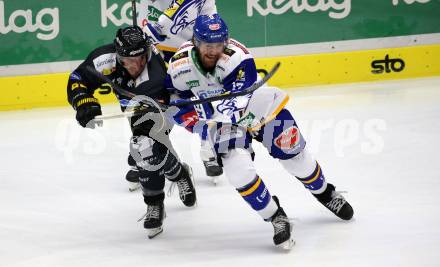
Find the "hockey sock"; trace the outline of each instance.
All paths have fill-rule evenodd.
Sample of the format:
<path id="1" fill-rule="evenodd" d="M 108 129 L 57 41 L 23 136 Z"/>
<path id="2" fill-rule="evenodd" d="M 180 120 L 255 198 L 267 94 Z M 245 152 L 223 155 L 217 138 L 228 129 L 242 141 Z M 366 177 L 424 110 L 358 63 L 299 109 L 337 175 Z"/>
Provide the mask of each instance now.
<path id="1" fill-rule="evenodd" d="M 303 183 L 304 186 L 314 194 L 319 194 L 323 193 L 326 189 L 327 187 L 327 183 L 321 169 L 320 165 L 316 162 L 316 166 L 314 171 L 313 171 L 311 175 L 308 176 L 303 178 L 299 177 L 296 177 L 299 181 Z"/>
<path id="2" fill-rule="evenodd" d="M 238 188 L 237 190 L 244 199 L 254 210 L 258 212 L 263 219 L 266 220 L 270 219 L 277 210 L 278 208 L 276 204 L 273 200 L 270 193 L 265 185 L 263 181 L 260 177 L 256 176 L 254 180 L 250 183 L 242 188 Z"/>

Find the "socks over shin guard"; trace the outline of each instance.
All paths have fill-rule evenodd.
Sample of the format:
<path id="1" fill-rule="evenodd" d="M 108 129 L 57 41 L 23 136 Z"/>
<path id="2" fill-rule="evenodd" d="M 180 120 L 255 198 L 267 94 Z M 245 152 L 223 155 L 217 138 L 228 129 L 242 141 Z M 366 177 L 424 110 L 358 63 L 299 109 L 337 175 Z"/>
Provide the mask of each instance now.
<path id="1" fill-rule="evenodd" d="M 308 176 L 303 178 L 297 177 L 296 178 L 303 183 L 304 186 L 314 194 L 320 194 L 325 191 L 326 187 L 327 187 L 327 183 L 321 169 L 320 165 L 316 162 L 316 166 L 315 169 L 312 174 Z"/>
<path id="2" fill-rule="evenodd" d="M 278 208 L 276 204 L 273 200 L 270 193 L 265 185 L 263 181 L 260 177 L 256 176 L 256 178 L 250 183 L 242 188 L 238 188 L 237 190 L 247 203 L 256 211 L 257 211 L 264 220 L 271 218 Z"/>

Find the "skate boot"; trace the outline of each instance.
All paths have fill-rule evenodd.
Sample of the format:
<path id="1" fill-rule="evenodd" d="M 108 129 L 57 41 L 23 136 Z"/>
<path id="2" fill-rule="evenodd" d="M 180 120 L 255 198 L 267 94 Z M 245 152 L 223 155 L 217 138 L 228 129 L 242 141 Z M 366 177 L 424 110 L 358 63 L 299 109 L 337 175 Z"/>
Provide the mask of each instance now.
<path id="1" fill-rule="evenodd" d="M 163 220 L 166 216 L 164 209 L 164 205 L 162 201 L 156 205 L 148 205 L 147 208 L 147 212 L 144 217 L 145 217 L 144 222 L 144 227 L 147 231 L 148 238 L 151 239 L 163 232 L 163 228 L 162 226 Z"/>
<path id="2" fill-rule="evenodd" d="M 286 214 L 281 206 L 280 206 L 278 198 L 275 196 L 271 196 L 277 205 L 278 209 L 274 215 L 270 219 L 272 224 L 274 228 L 274 232 L 273 241 L 276 246 L 286 250 L 290 250 L 293 246 L 295 242 L 291 236 L 292 227 Z"/>
<path id="3" fill-rule="evenodd" d="M 136 165 L 136 163 L 131 154 L 129 154 L 128 159 L 128 164 L 130 168 L 126 175 L 126 179 L 128 183 L 129 187 L 129 191 L 132 192 L 140 188 L 139 175 L 140 177 L 139 171 Z"/>
<path id="4" fill-rule="evenodd" d="M 182 167 L 181 172 L 176 180 L 169 180 L 174 183 L 171 186 L 169 192 L 169 196 L 173 190 L 174 185 L 177 185 L 179 193 L 179 196 L 184 205 L 188 207 L 193 207 L 196 202 L 196 192 L 193 184 L 192 177 L 192 169 L 186 163 L 182 163 Z"/>
<path id="5" fill-rule="evenodd" d="M 338 217 L 344 220 L 350 220 L 353 216 L 354 212 L 352 207 L 339 192 L 335 191 L 335 187 L 329 183 L 326 189 L 323 193 L 314 195 L 318 200 L 321 203 L 328 209 Z"/>
<path id="6" fill-rule="evenodd" d="M 212 149 L 210 144 L 209 141 L 203 141 L 202 139 L 201 143 L 200 156 L 203 162 L 205 169 L 206 175 L 211 178 L 215 186 L 218 182 L 219 178 L 219 176 L 223 174 L 223 170 L 222 168 L 217 161 L 216 155 Z"/>
<path id="7" fill-rule="evenodd" d="M 128 181 L 129 191 L 131 192 L 135 191 L 140 188 L 139 176 L 139 172 L 136 166 L 131 166 L 131 169 L 127 172 L 126 177 L 127 183 Z"/>
<path id="8" fill-rule="evenodd" d="M 214 185 L 215 184 L 217 184 L 218 180 L 218 176 L 222 175 L 223 174 L 223 170 L 221 166 L 218 163 L 216 159 L 217 158 L 210 158 L 210 159 L 206 161 L 204 160 L 203 162 L 207 176 L 212 177 Z"/>

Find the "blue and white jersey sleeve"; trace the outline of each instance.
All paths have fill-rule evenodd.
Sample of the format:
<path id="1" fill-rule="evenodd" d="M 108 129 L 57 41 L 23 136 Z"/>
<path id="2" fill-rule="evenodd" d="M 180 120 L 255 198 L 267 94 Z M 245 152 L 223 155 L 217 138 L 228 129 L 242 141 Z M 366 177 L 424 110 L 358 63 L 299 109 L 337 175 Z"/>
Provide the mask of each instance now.
<path id="1" fill-rule="evenodd" d="M 257 81 L 258 76 L 254 59 L 251 53 L 247 49 L 244 45 L 233 39 L 230 39 L 227 48 L 225 49 L 223 57 L 219 61 L 217 65 L 217 69 L 219 72 L 219 77 L 225 90 L 234 92 L 242 90 L 250 86 Z"/>

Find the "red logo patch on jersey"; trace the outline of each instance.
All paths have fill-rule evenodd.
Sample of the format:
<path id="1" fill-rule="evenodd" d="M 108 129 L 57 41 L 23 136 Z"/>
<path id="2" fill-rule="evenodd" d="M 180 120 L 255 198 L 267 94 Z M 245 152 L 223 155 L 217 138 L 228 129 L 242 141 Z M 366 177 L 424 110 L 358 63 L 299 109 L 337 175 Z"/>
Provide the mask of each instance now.
<path id="1" fill-rule="evenodd" d="M 279 136 L 275 138 L 274 142 L 276 146 L 283 150 L 288 150 L 292 149 L 298 145 L 299 143 L 300 138 L 298 129 L 295 125 L 283 131 Z"/>
<path id="2" fill-rule="evenodd" d="M 198 115 L 196 111 L 195 110 L 190 112 L 189 112 L 182 115 L 181 118 L 184 123 L 185 127 L 189 126 L 190 127 L 194 126 L 198 120 Z"/>
<path id="3" fill-rule="evenodd" d="M 210 30 L 215 31 L 219 29 L 220 28 L 220 24 L 211 24 L 208 26 Z"/>

